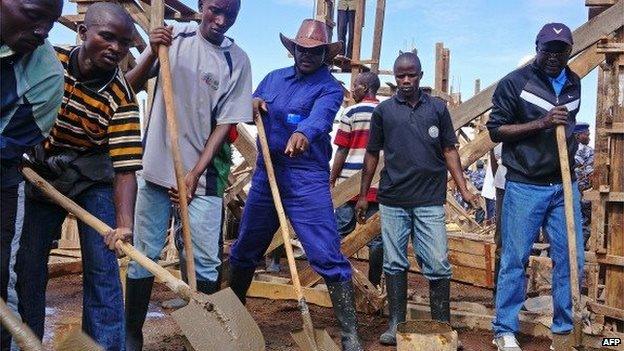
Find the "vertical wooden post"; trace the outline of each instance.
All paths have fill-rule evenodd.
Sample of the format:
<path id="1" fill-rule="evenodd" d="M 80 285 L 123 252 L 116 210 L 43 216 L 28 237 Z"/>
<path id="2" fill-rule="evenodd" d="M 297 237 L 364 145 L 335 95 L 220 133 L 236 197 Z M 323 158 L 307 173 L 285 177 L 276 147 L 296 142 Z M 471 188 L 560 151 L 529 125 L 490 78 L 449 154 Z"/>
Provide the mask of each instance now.
<path id="1" fill-rule="evenodd" d="M 152 3 L 149 9 L 149 27 L 150 31 L 164 24 L 164 6 L 158 6 L 158 4 L 163 4 L 163 1 L 156 2 L 152 2 Z M 147 108 L 144 112 L 143 117 L 143 131 L 145 132 L 148 125 L 150 116 L 148 111 L 151 111 L 151 107 L 153 102 L 155 92 L 156 78 L 148 79 L 147 86 Z"/>
<path id="2" fill-rule="evenodd" d="M 383 31 L 385 16 L 385 12 L 386 0 L 377 0 L 377 4 L 375 18 L 374 32 L 374 36 L 372 50 L 372 56 L 371 71 L 377 74 L 379 73 L 380 59 L 382 41 Z"/>
<path id="3" fill-rule="evenodd" d="M 607 81 L 611 115 L 607 122 L 610 128 L 624 123 L 624 52 L 607 54 L 607 64 L 611 70 Z M 607 254 L 618 257 L 624 257 L 624 202 L 610 202 L 607 206 Z M 610 192 L 624 192 L 624 135 L 621 131 L 612 133 L 609 138 L 610 152 L 609 158 L 610 184 Z M 605 279 L 606 305 L 613 308 L 624 310 L 624 266 L 607 265 Z M 613 42 L 622 45 L 624 41 L 624 30 L 620 29 Z M 624 332 L 624 319 L 615 322 L 619 332 Z"/>
<path id="4" fill-rule="evenodd" d="M 475 81 L 474 88 L 474 95 L 478 94 L 481 90 L 481 81 L 480 79 L 476 79 Z"/>
<path id="5" fill-rule="evenodd" d="M 444 47 L 444 43 L 440 42 L 436 43 L 435 52 L 435 74 L 434 89 L 438 92 L 449 93 L 449 78 L 450 56 L 450 50 Z"/>
<path id="6" fill-rule="evenodd" d="M 360 61 L 361 55 L 361 51 L 362 31 L 364 20 L 365 12 L 366 0 L 359 0 L 358 5 L 356 12 L 354 29 L 353 38 L 353 50 L 351 60 L 352 64 L 351 71 L 351 90 L 353 89 L 353 85 L 356 77 L 361 71 L 361 65 Z"/>
<path id="7" fill-rule="evenodd" d="M 328 37 L 330 41 L 332 41 L 333 33 L 333 29 L 335 25 L 334 18 L 334 0 L 316 0 L 316 6 L 315 19 L 321 21 L 325 23 L 327 27 Z"/>

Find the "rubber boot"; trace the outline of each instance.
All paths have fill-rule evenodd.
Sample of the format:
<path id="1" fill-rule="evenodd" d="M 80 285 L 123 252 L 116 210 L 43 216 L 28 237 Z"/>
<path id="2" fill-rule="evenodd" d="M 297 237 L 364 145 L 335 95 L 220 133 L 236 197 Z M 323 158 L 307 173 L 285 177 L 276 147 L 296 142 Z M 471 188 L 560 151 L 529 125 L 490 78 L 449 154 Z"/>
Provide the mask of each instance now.
<path id="1" fill-rule="evenodd" d="M 369 262 L 368 279 L 375 287 L 379 287 L 381 282 L 381 278 L 383 267 L 383 245 L 374 245 L 370 247 L 369 254 Z"/>
<path id="2" fill-rule="evenodd" d="M 386 281 L 387 295 L 389 306 L 389 313 L 388 330 L 381 335 L 380 339 L 380 343 L 384 345 L 396 345 L 396 337 L 397 325 L 406 320 L 407 287 L 407 273 L 406 271 L 396 274 L 386 274 Z"/>
<path id="3" fill-rule="evenodd" d="M 450 323 L 450 279 L 442 279 L 438 280 L 433 280 L 429 281 L 430 306 L 432 319 L 442 322 Z"/>
<path id="4" fill-rule="evenodd" d="M 143 335 L 142 330 L 146 317 L 148 309 L 154 277 L 136 279 L 126 278 L 125 316 L 126 322 L 126 351 L 138 351 L 142 350 L 143 344 Z"/>
<path id="5" fill-rule="evenodd" d="M 219 289 L 218 283 L 216 282 L 209 281 L 205 280 L 197 280 L 197 290 L 202 293 L 209 295 L 216 293 Z"/>
<path id="6" fill-rule="evenodd" d="M 360 341 L 357 329 L 357 319 L 355 305 L 355 300 L 353 287 L 351 281 L 327 283 L 328 290 L 333 306 L 335 316 L 339 323 L 341 330 L 342 351 L 363 351 Z"/>
<path id="7" fill-rule="evenodd" d="M 246 302 L 246 294 L 253 279 L 255 271 L 255 267 L 253 268 L 240 268 L 230 265 L 230 277 L 229 286 L 234 292 L 242 303 L 245 304 Z"/>

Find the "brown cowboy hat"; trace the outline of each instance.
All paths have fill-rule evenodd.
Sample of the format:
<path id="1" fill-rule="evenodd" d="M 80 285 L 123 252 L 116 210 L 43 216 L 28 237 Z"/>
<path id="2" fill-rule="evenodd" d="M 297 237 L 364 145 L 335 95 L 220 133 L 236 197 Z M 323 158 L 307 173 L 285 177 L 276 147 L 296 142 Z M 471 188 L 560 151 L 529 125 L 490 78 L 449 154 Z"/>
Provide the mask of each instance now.
<path id="1" fill-rule="evenodd" d="M 307 48 L 312 48 L 320 46 L 326 46 L 327 50 L 325 63 L 331 62 L 335 56 L 342 51 L 343 42 L 338 42 L 330 43 L 328 38 L 327 27 L 324 22 L 312 19 L 304 19 L 295 38 L 291 39 L 280 33 L 281 42 L 294 57 L 295 45 Z"/>

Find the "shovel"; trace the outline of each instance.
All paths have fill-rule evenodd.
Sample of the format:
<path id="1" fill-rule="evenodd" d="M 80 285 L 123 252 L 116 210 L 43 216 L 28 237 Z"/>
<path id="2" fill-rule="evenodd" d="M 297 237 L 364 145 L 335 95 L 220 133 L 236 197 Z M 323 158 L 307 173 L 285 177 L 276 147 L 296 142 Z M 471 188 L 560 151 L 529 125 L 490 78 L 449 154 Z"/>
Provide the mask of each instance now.
<path id="1" fill-rule="evenodd" d="M 324 329 L 314 329 L 309 309 L 304 297 L 295 262 L 292 245 L 288 230 L 288 225 L 281 199 L 269 151 L 266 134 L 261 116 L 257 116 L 256 123 L 258 131 L 258 135 L 264 159 L 272 194 L 279 220 L 280 226 L 280 230 L 283 240 L 293 284 L 296 294 L 303 321 L 303 326 L 302 330 L 292 332 L 291 335 L 299 347 L 305 351 L 339 351 L 340 349 Z"/>
<path id="2" fill-rule="evenodd" d="M 564 195 L 564 205 L 567 233 L 568 249 L 570 272 L 570 282 L 573 307 L 574 325 L 574 329 L 570 336 L 573 341 L 573 347 L 582 346 L 582 326 L 580 321 L 581 311 L 580 290 L 578 276 L 576 231 L 575 230 L 573 194 L 566 137 L 565 132 L 565 126 L 559 124 L 556 128 L 556 135 Z M 571 345 L 569 340 L 568 345 Z"/>
<path id="3" fill-rule="evenodd" d="M 12 336 L 20 350 L 29 351 L 42 351 L 43 349 L 41 342 L 35 334 L 29 329 L 27 325 L 17 318 L 2 299 L 0 299 L 0 321 L 2 325 Z"/>
<path id="4" fill-rule="evenodd" d="M 259 328 L 249 313 L 230 288 L 225 289 L 209 296 L 193 290 L 184 282 L 134 248 L 132 245 L 118 240 L 115 246 L 162 281 L 173 291 L 189 302 L 187 306 L 172 313 L 174 318 L 194 349 L 205 351 L 236 351 L 241 350 L 258 351 L 266 349 L 264 339 Z M 60 193 L 30 168 L 24 167 L 22 171 L 26 179 L 38 188 L 52 200 L 103 235 L 111 230 L 109 226 Z"/>

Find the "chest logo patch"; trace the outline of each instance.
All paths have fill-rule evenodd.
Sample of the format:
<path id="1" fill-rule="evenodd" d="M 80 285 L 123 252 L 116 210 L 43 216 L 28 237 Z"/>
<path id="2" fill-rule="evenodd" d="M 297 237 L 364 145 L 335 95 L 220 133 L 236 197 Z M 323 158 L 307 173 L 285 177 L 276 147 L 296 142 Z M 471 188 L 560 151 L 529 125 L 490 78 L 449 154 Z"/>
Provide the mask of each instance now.
<path id="1" fill-rule="evenodd" d="M 439 130 L 437 126 L 431 126 L 428 130 L 428 134 L 433 138 L 437 138 L 439 135 Z"/>
<path id="2" fill-rule="evenodd" d="M 207 86 L 216 91 L 219 87 L 219 80 L 212 73 L 206 72 L 204 73 L 203 73 L 201 78 L 203 82 L 207 84 Z"/>

